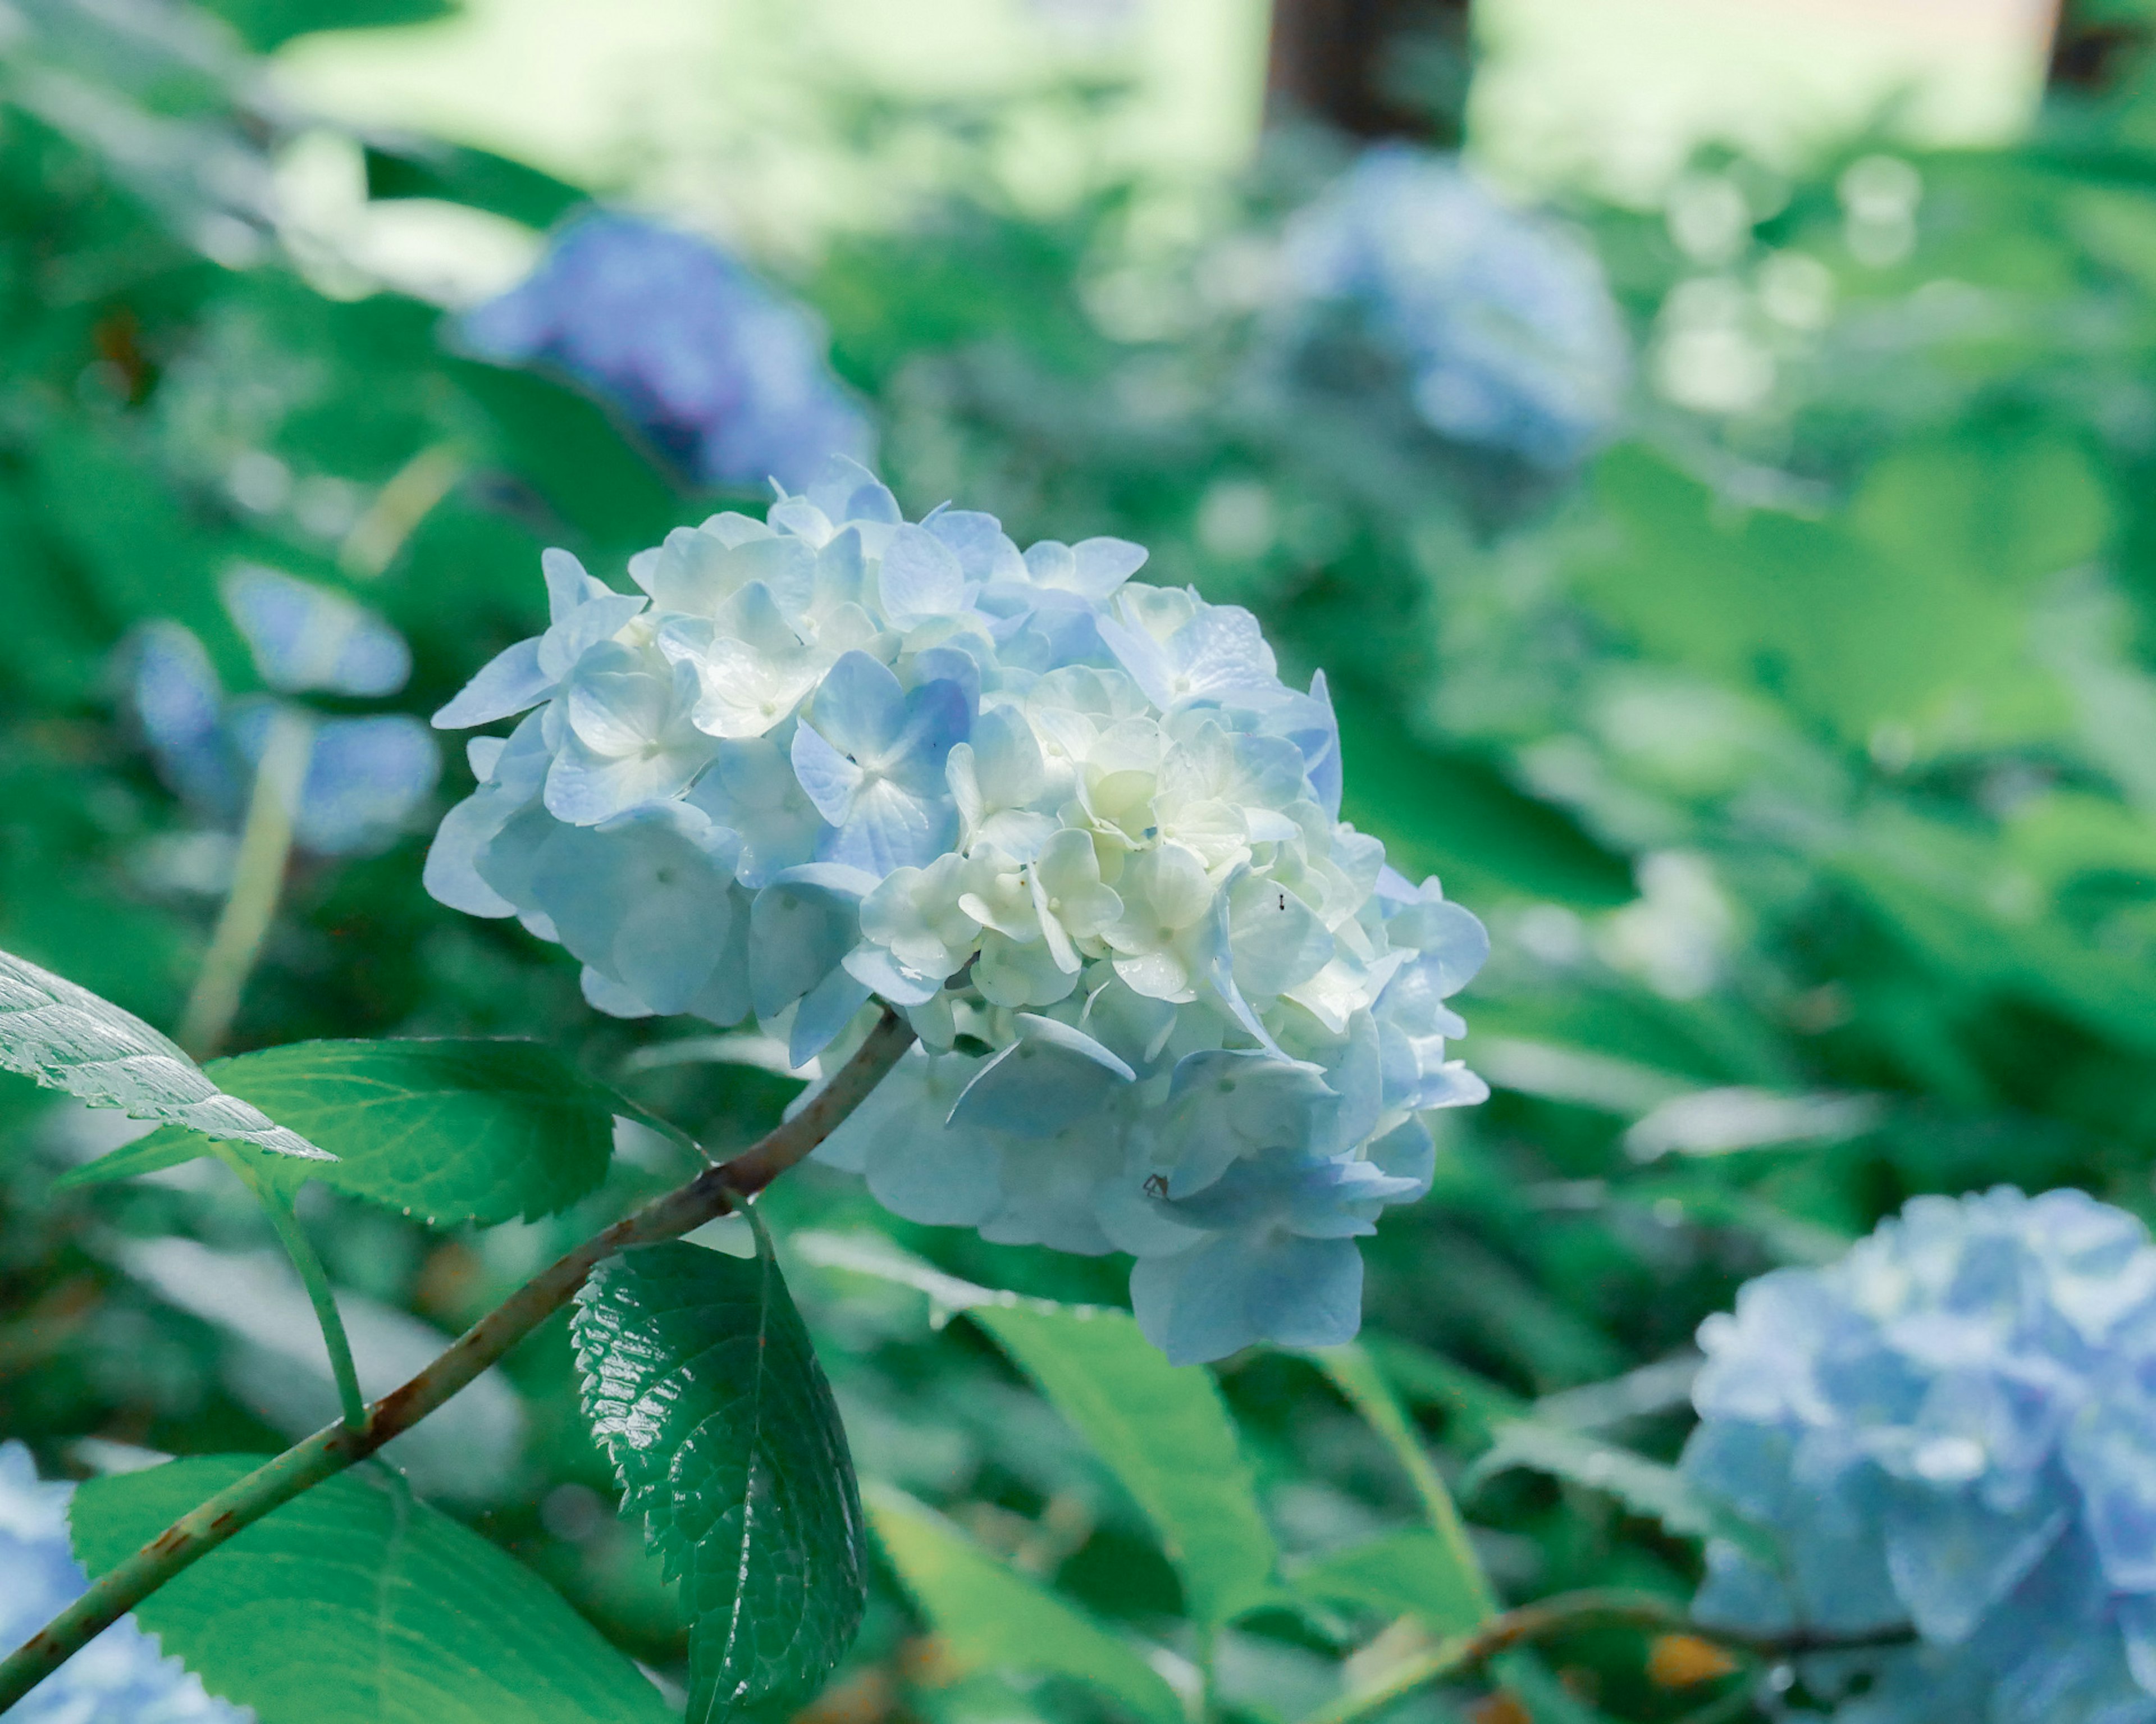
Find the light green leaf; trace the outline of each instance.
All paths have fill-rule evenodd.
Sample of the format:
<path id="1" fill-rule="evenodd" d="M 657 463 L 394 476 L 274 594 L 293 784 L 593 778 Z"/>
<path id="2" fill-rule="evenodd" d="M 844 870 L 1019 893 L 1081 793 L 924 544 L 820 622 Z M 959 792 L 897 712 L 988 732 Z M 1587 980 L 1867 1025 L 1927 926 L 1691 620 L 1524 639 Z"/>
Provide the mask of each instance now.
<path id="1" fill-rule="evenodd" d="M 208 1070 L 234 1094 L 291 1121 L 339 1159 L 288 1171 L 288 1178 L 315 1178 L 332 1188 L 441 1223 L 531 1219 L 568 1207 L 603 1181 L 612 1154 L 614 1116 L 629 1106 L 540 1043 L 503 1040 L 304 1042 L 213 1062 Z M 208 1151 L 200 1138 L 162 1130 L 69 1174 L 68 1181 L 85 1183 L 149 1172 Z"/>
<path id="2" fill-rule="evenodd" d="M 1233 1423 L 1213 1378 L 1200 1366 L 1171 1366 L 1126 1313 L 1096 1308 L 984 1305 L 969 1311 L 1082 1433 L 1146 1512 L 1183 1580 L 1189 1615 L 1199 1622 L 1216 1624 L 1264 1603 L 1270 1595 L 1277 1549 L 1259 1510 Z"/>
<path id="3" fill-rule="evenodd" d="M 1445 1598 L 1472 1600 L 1468 1627 L 1496 1613 L 1497 1598 L 1472 1547 L 1451 1495 L 1386 1381 L 1364 1348 L 1353 1343 L 1342 1346 L 1314 1351 L 1309 1355 L 1387 1445 L 1415 1489 L 1434 1537 L 1435 1556 L 1444 1572 L 1430 1583 Z"/>
<path id="4" fill-rule="evenodd" d="M 877 1538 L 905 1583 L 957 1660 L 974 1665 L 1063 1677 L 1086 1685 L 1145 1724 L 1186 1724 L 1185 1711 L 1178 1696 L 1140 1652 L 1075 1607 L 1000 1562 L 932 1510 L 891 1486 L 870 1484 L 865 1495 Z"/>
<path id="5" fill-rule="evenodd" d="M 243 1099 L 221 1089 L 175 1042 L 110 1002 L 14 955 L 0 951 L 0 1066 L 70 1093 L 93 1106 L 114 1106 L 136 1119 L 167 1122 L 279 1155 L 325 1161 L 329 1154 Z"/>
<path id="6" fill-rule="evenodd" d="M 1500 1427 L 1493 1447 L 1469 1470 L 1464 1487 L 1471 1492 L 1493 1475 L 1515 1469 L 1532 1469 L 1614 1497 L 1631 1512 L 1656 1521 L 1673 1535 L 1691 1538 L 1720 1537 L 1754 1551 L 1763 1551 L 1763 1535 L 1702 1493 L 1678 1470 L 1617 1446 L 1548 1424 L 1522 1421 Z"/>
<path id="7" fill-rule="evenodd" d="M 690 1621 L 689 1724 L 737 1716 L 783 1719 L 812 1696 L 851 1643 L 865 1605 L 865 1540 L 860 1500 L 842 1424 L 806 1331 L 766 1246 L 745 1260 L 682 1242 L 634 1248 L 600 1265 L 582 1293 L 573 1325 L 587 1420 L 613 1461 L 624 1490 L 623 1512 L 639 1514 L 670 1577 L 680 1577 Z"/>
<path id="8" fill-rule="evenodd" d="M 146 1599 L 135 1614 L 214 1692 L 254 1709 L 260 1724 L 665 1724 L 672 1715 L 651 1683 L 538 1578 L 490 1542 L 411 1496 L 401 1479 L 372 1464 L 316 1486 L 244 1531 Z M 179 1516 L 259 1464 L 256 1457 L 224 1455 L 184 1459 L 83 1484 L 70 1506 L 75 1552 L 92 1574 L 110 1568 Z"/>
<path id="9" fill-rule="evenodd" d="M 1331 1553 L 1295 1577 L 1296 1591 L 1321 1600 L 1359 1607 L 1386 1616 L 1414 1615 L 1440 1635 L 1469 1632 L 1487 1619 L 1489 1605 L 1486 1590 L 1463 1572 L 1450 1546 L 1430 1529 L 1409 1526 Z"/>
<path id="10" fill-rule="evenodd" d="M 1001 1294 L 942 1274 L 885 1242 L 808 1234 L 793 1243 L 811 1260 L 916 1286 L 947 1309 L 962 1309 L 992 1336 L 1081 1433 L 1148 1516 L 1182 1579 L 1190 1615 L 1208 1624 L 1224 1622 L 1273 1598 L 1277 1551 L 1257 1505 L 1232 1421 L 1213 1378 L 1201 1366 L 1171 1366 L 1126 1312 Z"/>

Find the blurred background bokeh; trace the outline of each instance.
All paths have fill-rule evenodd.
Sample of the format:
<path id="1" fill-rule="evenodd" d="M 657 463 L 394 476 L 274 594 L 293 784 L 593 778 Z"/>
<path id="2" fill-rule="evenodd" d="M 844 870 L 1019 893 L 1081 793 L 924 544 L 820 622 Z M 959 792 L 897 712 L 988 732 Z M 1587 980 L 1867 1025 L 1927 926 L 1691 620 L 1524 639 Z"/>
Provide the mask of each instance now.
<path id="1" fill-rule="evenodd" d="M 545 625 L 538 553 L 566 545 L 608 579 L 670 527 L 799 482 L 833 450 L 874 460 L 911 514 L 953 498 L 1028 539 L 1118 533 L 1152 547 L 1149 577 L 1257 610 L 1293 679 L 1322 666 L 1341 709 L 1349 817 L 1491 923 L 1492 963 L 1464 1001 L 1490 1104 L 1443 1117 L 1436 1191 L 1368 1242 L 1371 1346 L 1464 1497 L 1488 1565 L 1511 1597 L 1605 1582 L 1688 1594 L 1691 1549 L 1595 1459 L 1604 1443 L 1667 1459 L 1684 1436 L 1694 1326 L 1768 1266 L 1824 1260 L 1914 1192 L 2073 1185 L 2156 1217 L 2156 15 L 2146 1 L 1666 0 L 0 0 L 0 944 L 103 992 L 207 1054 L 326 1036 L 535 1036 L 721 1150 L 765 1128 L 797 1086 L 757 1039 L 593 1014 L 560 949 L 440 907 L 419 888 L 428 830 L 471 775 L 424 719 L 496 651 Z M 335 1407 L 319 1344 L 251 1201 L 211 1162 L 91 1192 L 54 1190 L 115 1128 L 11 1078 L 0 1088 L 0 1430 L 74 1475 L 164 1452 L 275 1449 Z M 1119 1304 L 1122 1268 L 893 1222 L 847 1177 L 810 1166 L 770 1195 L 864 1472 L 942 1509 L 985 1549 L 1172 1665 L 1194 1633 L 1135 1506 L 983 1339 L 915 1293 L 829 1267 L 863 1229 L 988 1285 Z M 1297 1593 L 1223 1636 L 1219 1707 L 1250 1724 L 1286 1724 L 1339 1691 L 1345 1652 L 1415 1615 L 1411 1486 L 1308 1362 L 1268 1352 L 1221 1373 Z M 413 1482 L 527 1562 L 662 1678 L 682 1660 L 682 1617 L 583 1433 L 559 1323 L 408 1445 Z M 575 1213 L 462 1237 L 311 1187 L 305 1207 L 378 1387 L 628 1198 L 679 1175 L 655 1134 Z M 884 1568 L 860 1648 L 815 1714 L 825 1724 L 1128 1716 L 1115 1696 L 965 1637 L 950 1588 Z M 1637 1639 L 1584 1634 L 1494 1696 L 1471 1685 L 1403 1704 L 1419 1720 L 1744 1718 L 1760 1703 L 1706 1667 L 1643 1666 Z M 1470 1471 L 1507 1415 L 1560 1433 L 1527 1464 Z"/>

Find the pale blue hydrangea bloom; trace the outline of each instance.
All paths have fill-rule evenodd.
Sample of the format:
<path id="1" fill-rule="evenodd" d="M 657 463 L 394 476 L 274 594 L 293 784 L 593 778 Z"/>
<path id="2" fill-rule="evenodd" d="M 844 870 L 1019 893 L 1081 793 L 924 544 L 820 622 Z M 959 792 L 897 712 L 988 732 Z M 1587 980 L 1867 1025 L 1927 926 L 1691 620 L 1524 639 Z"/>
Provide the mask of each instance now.
<path id="1" fill-rule="evenodd" d="M 1291 691 L 1250 613 L 1132 580 L 1145 551 L 1111 538 L 1018 548 L 991 517 L 943 508 L 912 524 L 871 474 L 840 458 L 803 495 L 782 494 L 766 522 L 723 513 L 629 560 L 636 594 L 618 595 L 562 552 L 547 553 L 550 630 L 501 654 L 435 721 L 459 727 L 521 716 L 511 734 L 470 744 L 478 791 L 445 816 L 426 869 L 435 897 L 471 914 L 518 918 L 583 961 L 587 998 L 617 1015 L 690 1012 L 725 1026 L 754 1018 L 804 1063 L 862 1020 L 872 996 L 907 1014 L 921 1041 L 823 1152 L 903 1217 L 1073 1252 L 1134 1253 L 1133 1300 L 1145 1329 L 1176 1360 L 1215 1358 L 1260 1339 L 1323 1346 L 1356 1332 L 1362 1292 L 1358 1248 L 1383 1207 L 1428 1189 L 1434 1150 L 1419 1114 L 1487 1094 L 1445 1047 L 1465 1027 L 1446 1002 L 1477 970 L 1487 939 L 1474 916 L 1385 867 L 1382 845 L 1339 821 L 1338 736 L 1322 679 Z"/>
<path id="2" fill-rule="evenodd" d="M 21 1724 L 244 1724 L 254 1715 L 208 1695 L 177 1658 L 167 1658 L 130 1615 L 103 1632 L 29 1694 L 8 1716 Z M 71 1485 L 40 1481 L 29 1450 L 18 1441 L 0 1444 L 0 1644 L 10 1649 L 23 1643 L 87 1588 L 87 1577 L 73 1556 L 66 1517 Z"/>
<path id="3" fill-rule="evenodd" d="M 1733 1315 L 1711 1317 L 1700 1333 L 1708 1359 L 1694 1392 L 1701 1421 L 1681 1463 L 1690 1479 L 1775 1537 L 1779 1567 L 1717 1539 L 1695 1611 L 1705 1623 L 1776 1635 L 1798 1629 L 1840 1634 L 1908 1624 L 1918 1645 L 1810 1660 L 1809 1682 L 1840 1701 L 1841 1724 L 2146 1724 L 2156 1720 L 2156 1251 L 2138 1220 L 2073 1190 L 2030 1197 L 2004 1186 L 1978 1197 L 1918 1198 L 1831 1267 L 1775 1271 L 1744 1288 Z"/>
<path id="4" fill-rule="evenodd" d="M 157 620 L 137 630 L 126 652 L 128 702 L 163 780 L 196 812 L 222 826 L 239 823 L 273 723 L 280 713 L 298 716 L 309 728 L 311 748 L 293 819 L 295 844 L 317 855 L 366 854 L 391 843 L 433 790 L 439 774 L 439 749 L 425 725 L 405 714 L 328 717 L 279 697 L 317 692 L 357 697 L 388 696 L 403 686 L 410 672 L 410 653 L 401 635 L 375 614 L 334 590 L 269 569 L 242 564 L 223 584 L 226 607 L 248 644 L 262 680 L 280 695 L 228 697 L 199 638 L 177 621 Z"/>
<path id="5" fill-rule="evenodd" d="M 1352 306 L 1406 364 L 1415 411 L 1432 429 L 1458 441 L 1504 448 L 1542 467 L 1563 467 L 1583 456 L 1616 414 L 1630 361 L 1623 327 L 1592 251 L 1566 232 L 1507 204 L 1455 161 L 1398 143 L 1368 148 L 1347 172 L 1289 224 L 1284 260 L 1290 292 L 1298 302 Z"/>
<path id="6" fill-rule="evenodd" d="M 865 420 L 828 368 L 821 333 L 805 311 L 779 298 L 711 240 L 623 213 L 583 214 L 559 232 L 536 271 L 506 294 L 465 315 L 460 336 L 475 352 L 504 363 L 551 363 L 613 402 L 689 477 L 712 486 L 757 486 L 771 476 L 792 485 L 805 482 L 833 453 L 865 458 L 872 441 Z"/>

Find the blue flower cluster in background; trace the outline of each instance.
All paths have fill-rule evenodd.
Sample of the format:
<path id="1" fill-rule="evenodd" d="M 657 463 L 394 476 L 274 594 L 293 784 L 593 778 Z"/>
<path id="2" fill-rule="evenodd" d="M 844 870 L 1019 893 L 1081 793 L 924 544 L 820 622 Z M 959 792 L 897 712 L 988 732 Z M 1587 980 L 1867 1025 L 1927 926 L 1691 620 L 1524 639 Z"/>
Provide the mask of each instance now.
<path id="1" fill-rule="evenodd" d="M 805 310 L 779 297 L 711 240 L 622 213 L 586 214 L 561 230 L 535 273 L 510 292 L 465 315 L 461 338 L 477 353 L 501 363 L 555 365 L 612 403 L 690 479 L 711 486 L 761 489 L 767 478 L 796 487 L 806 485 L 833 454 L 868 460 L 873 440 L 865 419 L 829 368 L 822 333 Z"/>
<path id="2" fill-rule="evenodd" d="M 2142 1724 L 2156 1719 L 2156 1252 L 2140 1222 L 2079 1191 L 2060 1190 L 2032 1199 L 2005 1186 L 1977 1197 L 1919 1198 L 1830 1268 L 1775 1271 L 1745 1288 L 1733 1315 L 1710 1318 L 1700 1335 L 1709 1358 L 1694 1390 L 1701 1419 L 1681 1464 L 1695 1482 L 1776 1538 L 1779 1565 L 1726 1539 L 1712 1540 L 1696 1613 L 1707 1624 L 1772 1635 L 1799 1629 L 1840 1635 L 1907 1624 L 1920 1637 L 1914 1645 L 1813 1660 L 1806 1680 L 1833 1697 L 1842 1724 Z"/>
<path id="3" fill-rule="evenodd" d="M 1406 365 L 1414 408 L 1430 428 L 1454 440 L 1506 450 L 1538 466 L 1560 469 L 1581 459 L 1615 418 L 1629 367 L 1626 335 L 1594 254 L 1561 229 L 1507 205 L 1455 161 L 1398 144 L 1375 146 L 1289 224 L 1285 253 L 1286 286 L 1296 306 L 1350 309 Z"/>
<path id="4" fill-rule="evenodd" d="M 31 1692 L 8 1716 L 21 1724 L 246 1724 L 254 1715 L 211 1696 L 177 1658 L 168 1658 L 130 1616 L 112 1625 Z M 28 1449 L 18 1441 L 0 1444 L 0 1645 L 18 1646 L 87 1588 L 87 1577 L 72 1554 L 66 1514 L 72 1485 L 41 1481 Z"/>
<path id="5" fill-rule="evenodd" d="M 1384 1207 L 1429 1189 L 1435 1147 L 1419 1114 L 1487 1094 L 1445 1047 L 1466 1027 L 1447 1003 L 1484 960 L 1487 936 L 1471 913 L 1386 867 L 1383 844 L 1341 822 L 1339 735 L 1322 678 L 1291 690 L 1250 612 L 1133 580 L 1147 552 L 1116 538 L 1018 547 L 989 515 L 941 508 L 912 524 L 870 473 L 837 458 L 818 482 L 756 519 L 725 512 L 629 561 L 636 593 L 618 593 L 560 550 L 545 555 L 552 626 L 489 663 L 434 722 L 461 728 L 525 714 L 511 734 L 470 744 L 479 790 L 444 817 L 425 875 L 436 898 L 477 915 L 515 916 L 584 962 L 587 999 L 617 1015 L 692 1013 L 725 1026 L 754 1017 L 803 1064 L 861 1021 L 872 997 L 907 1014 L 920 1043 L 824 1148 L 899 1214 L 1010 1243 L 1137 1256 L 1132 1297 L 1144 1329 L 1178 1361 L 1218 1357 L 1261 1339 L 1308 1346 L 1346 1341 L 1359 1325 L 1363 1264 L 1355 1243 Z"/>
<path id="6" fill-rule="evenodd" d="M 343 594 L 268 568 L 244 564 L 228 574 L 222 590 L 227 609 L 251 649 L 258 673 L 275 695 L 228 696 L 199 638 L 177 622 L 161 620 L 140 628 L 127 650 L 129 702 L 165 782 L 199 816 L 219 826 L 235 826 L 244 815 L 254 773 L 280 714 L 308 727 L 309 750 L 293 818 L 294 843 L 320 856 L 377 851 L 393 841 L 433 789 L 439 775 L 439 749 L 425 724 L 405 714 L 322 717 L 281 696 L 309 692 L 378 698 L 402 688 L 410 672 L 409 649 L 390 625 Z"/>

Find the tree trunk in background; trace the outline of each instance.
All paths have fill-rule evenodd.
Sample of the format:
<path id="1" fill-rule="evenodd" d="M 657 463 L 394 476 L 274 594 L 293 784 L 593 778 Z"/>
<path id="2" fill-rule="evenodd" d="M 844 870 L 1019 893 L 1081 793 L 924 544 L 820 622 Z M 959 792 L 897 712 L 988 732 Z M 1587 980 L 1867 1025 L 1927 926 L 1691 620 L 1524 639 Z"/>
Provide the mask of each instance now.
<path id="1" fill-rule="evenodd" d="M 1403 138 L 1450 147 L 1460 142 L 1470 68 L 1469 0 L 1275 0 L 1268 78 L 1269 116 L 1276 121 L 1295 116 L 1317 120 L 1362 139 Z"/>
<path id="2" fill-rule="evenodd" d="M 2094 95 L 2122 93 L 2121 82 L 2132 70 L 2147 68 L 2148 51 L 2156 38 L 2156 23 L 2147 7 L 2122 4 L 2119 0 L 2061 0 L 2049 61 L 2048 82 L 2052 92 Z"/>

